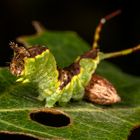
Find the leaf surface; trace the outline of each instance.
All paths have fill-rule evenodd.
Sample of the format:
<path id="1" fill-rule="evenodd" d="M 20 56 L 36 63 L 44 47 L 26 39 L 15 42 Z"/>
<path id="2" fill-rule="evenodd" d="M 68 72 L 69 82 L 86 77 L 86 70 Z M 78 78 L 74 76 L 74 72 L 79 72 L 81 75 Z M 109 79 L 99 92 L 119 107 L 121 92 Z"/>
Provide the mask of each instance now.
<path id="1" fill-rule="evenodd" d="M 7 68 L 0 68 L 0 132 L 5 132 L 28 135 L 33 136 L 40 139 L 64 139 L 95 140 L 127 140 L 128 136 L 133 128 L 140 125 L 140 86 L 140 78 L 138 77 L 132 76 L 125 74 L 119 69 L 113 65 L 107 62 L 103 61 L 97 69 L 97 73 L 105 77 L 111 81 L 115 86 L 118 92 L 122 99 L 120 103 L 114 105 L 108 106 L 101 106 L 92 104 L 85 101 L 75 102 L 71 102 L 64 107 L 57 106 L 52 109 L 44 108 L 44 102 L 39 101 L 34 98 L 32 98 L 38 95 L 36 88 L 34 85 L 16 83 L 16 78 L 12 76 Z M 87 50 L 89 46 L 81 39 L 76 35 L 72 33 L 67 32 L 63 32 L 59 33 L 49 31 L 44 33 L 45 34 L 31 36 L 24 38 L 22 38 L 22 42 L 32 45 L 37 44 L 44 44 L 48 46 L 52 51 L 56 57 L 57 62 L 63 67 L 68 65 L 79 55 Z M 66 116 L 70 119 L 70 123 L 66 126 L 60 127 L 55 127 L 42 124 L 36 121 L 31 118 L 31 114 L 35 112 L 39 111 L 46 113 L 51 111 L 54 116 L 53 111 L 59 111 L 63 116 L 66 112 Z M 70 49 L 75 45 L 76 51 Z M 61 58 L 58 54 L 62 54 L 63 60 Z M 48 119 L 47 115 L 44 121 Z M 63 64 L 60 64 L 61 60 Z M 66 57 L 68 59 L 63 59 Z"/>

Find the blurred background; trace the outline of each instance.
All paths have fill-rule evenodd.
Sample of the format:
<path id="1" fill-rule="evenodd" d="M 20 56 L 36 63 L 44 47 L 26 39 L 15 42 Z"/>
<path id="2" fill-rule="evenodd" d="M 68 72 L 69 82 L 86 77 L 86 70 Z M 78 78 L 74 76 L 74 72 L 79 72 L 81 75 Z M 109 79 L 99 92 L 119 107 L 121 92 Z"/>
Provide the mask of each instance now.
<path id="1" fill-rule="evenodd" d="M 8 66 L 7 61 L 9 63 L 13 53 L 8 44 L 11 41 L 15 41 L 16 37 L 23 35 L 29 35 L 35 33 L 35 31 L 31 23 L 33 20 L 37 20 L 41 22 L 47 29 L 52 30 L 72 30 L 76 32 L 91 45 L 93 40 L 93 35 L 96 27 L 100 19 L 106 15 L 116 10 L 120 9 L 122 10 L 122 14 L 114 18 L 105 24 L 101 34 L 101 40 L 100 42 L 101 50 L 105 52 L 109 52 L 123 49 L 132 47 L 140 44 L 140 16 L 139 1 L 133 0 L 134 1 L 126 0 L 119 0 L 115 1 L 109 0 L 98 0 L 88 1 L 80 0 L 82 1 L 62 0 L 5 0 L 1 0 L 0 5 L 0 66 Z M 116 58 L 108 60 L 117 65 L 124 71 L 131 74 L 140 76 L 140 51 L 138 52 L 127 56 Z"/>

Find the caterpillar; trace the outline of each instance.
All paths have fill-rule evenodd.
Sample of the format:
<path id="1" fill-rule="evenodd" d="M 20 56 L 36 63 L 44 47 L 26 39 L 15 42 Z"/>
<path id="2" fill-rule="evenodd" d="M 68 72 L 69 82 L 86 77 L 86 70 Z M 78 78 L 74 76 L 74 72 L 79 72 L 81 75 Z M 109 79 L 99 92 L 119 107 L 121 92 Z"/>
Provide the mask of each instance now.
<path id="1" fill-rule="evenodd" d="M 10 72 L 18 77 L 16 82 L 27 83 L 31 83 L 37 87 L 39 95 L 38 95 L 37 99 L 43 101 L 45 100 L 45 107 L 53 107 L 57 103 L 62 106 L 69 102 L 72 99 L 78 101 L 84 98 L 89 101 L 99 104 L 112 104 L 120 101 L 121 99 L 118 94 L 114 86 L 105 78 L 95 74 L 95 72 L 100 62 L 105 59 L 122 55 L 126 55 L 140 49 L 140 45 L 135 47 L 120 51 L 116 52 L 106 53 L 100 52 L 98 43 L 100 36 L 100 32 L 104 23 L 108 20 L 120 13 L 120 11 L 116 11 L 101 19 L 96 29 L 94 37 L 94 41 L 92 47 L 89 51 L 82 55 L 77 57 L 77 59 L 69 66 L 62 69 L 57 67 L 56 61 L 53 55 L 47 47 L 37 45 L 26 48 L 17 44 L 13 42 L 10 43 L 10 47 L 14 50 L 14 55 L 10 64 Z"/>

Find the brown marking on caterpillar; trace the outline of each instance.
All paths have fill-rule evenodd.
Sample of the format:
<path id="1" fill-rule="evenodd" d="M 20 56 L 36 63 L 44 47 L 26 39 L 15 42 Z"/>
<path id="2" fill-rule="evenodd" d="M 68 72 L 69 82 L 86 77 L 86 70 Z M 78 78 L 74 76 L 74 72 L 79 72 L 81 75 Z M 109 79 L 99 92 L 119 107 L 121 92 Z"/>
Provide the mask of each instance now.
<path id="1" fill-rule="evenodd" d="M 59 73 L 59 78 L 58 78 L 61 84 L 60 85 L 60 89 L 64 89 L 62 88 L 64 87 L 71 81 L 72 77 L 79 74 L 80 72 L 80 67 L 79 63 L 82 58 L 89 58 L 93 59 L 97 57 L 97 53 L 99 52 L 99 49 L 93 49 L 89 51 L 80 56 L 80 57 L 77 61 L 73 63 L 69 66 L 63 69 L 58 69 Z"/>
<path id="2" fill-rule="evenodd" d="M 13 75 L 20 76 L 24 68 L 24 59 L 27 58 L 34 58 L 35 56 L 40 54 L 47 49 L 48 48 L 46 48 L 42 46 L 37 46 L 37 45 L 30 48 L 26 48 L 21 46 L 20 48 L 17 44 L 13 43 L 15 42 L 10 42 L 10 46 L 14 51 L 15 54 L 14 55 L 10 64 L 10 70 Z"/>
<path id="3" fill-rule="evenodd" d="M 59 77 L 58 78 L 60 82 L 60 89 L 64 89 L 62 88 L 64 87 L 70 82 L 72 77 L 71 76 L 70 72 L 63 69 L 58 69 L 59 73 Z"/>
<path id="4" fill-rule="evenodd" d="M 90 50 L 82 55 L 81 54 L 81 59 L 84 58 L 90 58 L 95 59 L 97 57 L 99 50 L 99 49 L 94 48 Z"/>
<path id="5" fill-rule="evenodd" d="M 58 78 L 61 84 L 60 85 L 60 89 L 64 89 L 62 88 L 65 87 L 71 80 L 73 76 L 79 74 L 80 72 L 80 67 L 79 62 L 76 62 L 70 65 L 70 66 L 63 69 L 59 69 L 58 67 L 59 74 L 59 78 Z"/>
<path id="6" fill-rule="evenodd" d="M 95 103 L 100 104 L 106 105 L 116 103 L 121 101 L 121 99 L 117 93 L 116 89 L 114 87 L 109 81 L 102 77 L 98 75 L 93 74 L 91 79 L 88 85 L 86 86 L 85 91 L 85 96 L 84 98 L 91 102 Z"/>

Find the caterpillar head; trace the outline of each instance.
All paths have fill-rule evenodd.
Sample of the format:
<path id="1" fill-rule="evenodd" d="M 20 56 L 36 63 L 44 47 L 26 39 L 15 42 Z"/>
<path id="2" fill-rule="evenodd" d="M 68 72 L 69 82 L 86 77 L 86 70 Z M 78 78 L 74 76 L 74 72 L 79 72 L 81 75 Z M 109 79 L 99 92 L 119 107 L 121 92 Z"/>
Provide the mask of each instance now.
<path id="1" fill-rule="evenodd" d="M 14 51 L 14 55 L 10 64 L 10 70 L 13 75 L 19 76 L 21 75 L 24 68 L 25 57 L 26 58 L 33 58 L 38 55 L 40 54 L 47 49 L 48 48 L 46 48 L 42 46 L 37 46 L 37 45 L 30 48 L 26 48 L 22 46 L 19 47 L 18 45 L 13 42 L 12 43 L 11 41 L 10 46 Z"/>

